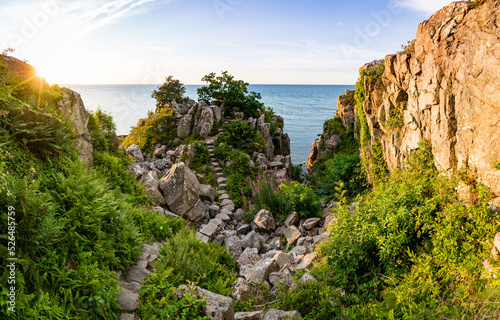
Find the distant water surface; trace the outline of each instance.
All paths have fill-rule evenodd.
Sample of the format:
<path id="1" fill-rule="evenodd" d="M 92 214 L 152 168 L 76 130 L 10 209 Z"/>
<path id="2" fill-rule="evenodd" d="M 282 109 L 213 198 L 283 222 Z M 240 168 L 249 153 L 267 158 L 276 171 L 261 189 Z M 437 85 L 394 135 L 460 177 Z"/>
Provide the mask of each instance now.
<path id="1" fill-rule="evenodd" d="M 355 86 L 347 85 L 250 85 L 249 90 L 261 93 L 262 97 L 261 101 L 267 106 L 272 107 L 276 113 L 284 118 L 285 125 L 284 130 L 290 136 L 292 161 L 296 164 L 305 162 L 311 149 L 311 145 L 321 132 L 324 121 L 333 117 L 337 109 L 336 98 L 343 93 L 346 89 L 353 90 Z M 148 110 L 155 110 L 155 101 L 151 96 L 152 91 L 158 88 L 158 85 L 63 85 L 81 94 L 85 107 L 89 110 L 95 110 L 99 107 L 112 115 L 117 126 L 117 135 L 128 134 L 131 126 L 135 126 L 140 118 L 145 118 Z M 201 85 L 186 85 L 186 95 L 197 101 L 196 89 Z"/>

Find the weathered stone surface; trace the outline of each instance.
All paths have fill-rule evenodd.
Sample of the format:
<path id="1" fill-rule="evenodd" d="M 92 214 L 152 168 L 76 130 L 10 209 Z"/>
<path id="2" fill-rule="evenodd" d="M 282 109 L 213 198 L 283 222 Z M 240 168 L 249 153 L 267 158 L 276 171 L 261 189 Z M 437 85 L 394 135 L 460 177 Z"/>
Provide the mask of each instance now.
<path id="1" fill-rule="evenodd" d="M 237 236 L 232 236 L 228 238 L 227 238 L 225 242 L 225 245 L 227 250 L 231 255 L 234 259 L 238 259 L 238 258 L 242 253 L 242 244 L 240 240 Z"/>
<path id="2" fill-rule="evenodd" d="M 285 228 L 284 234 L 287 240 L 288 244 L 294 244 L 301 235 L 301 232 L 294 226 L 292 226 L 286 229 Z"/>
<path id="3" fill-rule="evenodd" d="M 301 320 L 302 318 L 298 312 L 296 311 L 285 312 L 280 310 L 270 309 L 265 315 L 263 319 L 264 320 Z"/>
<path id="4" fill-rule="evenodd" d="M 174 213 L 182 216 L 199 201 L 199 197 L 198 190 L 200 189 L 200 185 L 196 176 L 192 170 L 188 168 L 183 162 L 173 165 L 169 173 L 160 180 L 159 186 L 165 197 L 165 202 Z"/>
<path id="5" fill-rule="evenodd" d="M 201 184 L 200 183 L 199 194 L 200 198 L 205 201 L 211 201 L 211 202 L 215 201 L 215 191 L 213 187 L 209 185 Z"/>
<path id="6" fill-rule="evenodd" d="M 313 143 L 311 147 L 311 151 L 308 157 L 306 164 L 306 170 L 308 175 L 311 175 L 312 173 L 314 163 L 315 163 L 319 153 L 319 148 L 320 140 L 318 139 L 316 139 Z"/>
<path id="7" fill-rule="evenodd" d="M 188 220 L 194 222 L 198 222 L 202 220 L 208 213 L 208 207 L 200 200 L 198 200 L 194 206 L 185 213 L 184 217 Z"/>
<path id="8" fill-rule="evenodd" d="M 261 259 L 256 248 L 253 248 L 247 247 L 242 253 L 239 257 L 237 261 L 240 266 L 249 265 L 253 266 L 253 265 Z"/>
<path id="9" fill-rule="evenodd" d="M 304 223 L 304 225 L 303 225 L 305 229 L 310 230 L 315 227 L 319 223 L 321 219 L 319 218 L 308 218 Z"/>
<path id="10" fill-rule="evenodd" d="M 498 214 L 500 214 L 500 197 L 498 197 L 489 202 L 490 208 L 490 210 Z"/>
<path id="11" fill-rule="evenodd" d="M 281 251 L 277 251 L 273 257 L 275 261 L 276 261 L 280 268 L 282 268 L 286 265 L 290 266 L 292 264 L 293 260 L 290 254 Z"/>
<path id="12" fill-rule="evenodd" d="M 216 232 L 220 229 L 219 225 L 217 222 L 213 221 L 215 219 L 212 219 L 206 226 L 199 231 L 201 233 L 209 237 L 210 237 L 214 236 Z"/>
<path id="13" fill-rule="evenodd" d="M 142 251 L 139 257 L 139 259 L 144 260 L 148 260 L 146 261 L 150 262 L 157 259 L 159 255 L 159 248 L 156 244 L 156 246 L 147 244 L 143 244 Z"/>
<path id="14" fill-rule="evenodd" d="M 117 295 L 117 299 L 118 303 L 122 308 L 125 311 L 134 311 L 139 305 L 139 295 L 138 293 L 134 293 L 126 289 L 121 288 Z"/>
<path id="15" fill-rule="evenodd" d="M 202 232 L 197 232 L 196 235 L 197 238 L 201 241 L 205 243 L 209 243 L 210 239 L 207 235 L 200 233 Z"/>
<path id="16" fill-rule="evenodd" d="M 210 320 L 230 320 L 234 319 L 234 306 L 233 299 L 229 297 L 222 296 L 209 291 L 198 287 L 194 287 L 194 294 L 206 298 L 206 303 L 205 312 Z M 180 297 L 190 292 L 190 291 L 185 285 L 181 285 L 176 289 L 176 294 Z"/>
<path id="17" fill-rule="evenodd" d="M 275 260 L 271 258 L 272 259 L 263 259 L 259 261 L 254 265 L 247 278 L 248 283 L 260 284 L 262 282 L 267 280 L 270 273 L 279 271 L 279 267 Z"/>
<path id="18" fill-rule="evenodd" d="M 244 248 L 251 247 L 251 248 L 255 248 L 259 251 L 262 246 L 262 239 L 260 235 L 254 231 L 252 231 L 246 235 L 245 236 L 241 241 Z"/>
<path id="19" fill-rule="evenodd" d="M 142 282 L 151 272 L 143 268 L 136 265 L 133 266 L 128 269 L 127 274 L 127 282 L 134 282 L 132 281 L 138 282 Z"/>
<path id="20" fill-rule="evenodd" d="M 231 296 L 236 302 L 248 300 L 251 296 L 252 294 L 251 290 L 247 283 L 245 279 L 240 277 L 235 281 L 232 287 L 232 292 Z"/>
<path id="21" fill-rule="evenodd" d="M 264 315 L 263 311 L 257 311 L 253 312 L 239 312 L 235 314 L 234 320 L 262 320 L 264 316 Z"/>
<path id="22" fill-rule="evenodd" d="M 210 107 L 212 110 L 213 115 L 214 119 L 214 121 L 220 121 L 222 119 L 222 115 L 221 108 L 216 105 L 211 105 Z"/>
<path id="23" fill-rule="evenodd" d="M 154 201 L 156 205 L 162 206 L 166 205 L 165 198 L 159 189 L 159 180 L 157 179 L 155 171 L 149 171 L 144 180 L 144 183 L 146 191 L 150 194 Z"/>
<path id="24" fill-rule="evenodd" d="M 144 161 L 144 157 L 139 146 L 135 144 L 130 146 L 127 149 L 127 153 L 137 162 L 142 162 Z"/>
<path id="25" fill-rule="evenodd" d="M 294 266 L 294 270 L 302 270 L 307 269 L 309 268 L 316 257 L 316 253 L 310 253 L 306 255 L 305 255 L 301 262 L 295 267 Z"/>
<path id="26" fill-rule="evenodd" d="M 122 314 L 121 314 L 119 319 L 122 320 L 134 320 L 138 319 L 132 314 L 124 313 Z"/>
<path id="27" fill-rule="evenodd" d="M 253 221 L 259 228 L 260 229 L 264 231 L 270 231 L 275 229 L 275 221 L 270 211 L 263 209 L 261 209 L 256 215 Z"/>
<path id="28" fill-rule="evenodd" d="M 305 246 L 301 246 L 297 245 L 288 253 L 291 257 L 293 259 L 298 256 L 304 255 L 307 253 L 307 249 Z"/>
<path id="29" fill-rule="evenodd" d="M 133 293 L 138 293 L 142 286 L 142 284 L 137 282 L 124 282 L 126 283 L 122 283 L 122 288 L 127 290 Z"/>
<path id="30" fill-rule="evenodd" d="M 236 229 L 238 230 L 236 230 L 238 234 L 248 234 L 246 233 L 250 232 L 251 228 L 249 224 L 245 224 L 241 225 L 241 226 Z"/>
<path id="31" fill-rule="evenodd" d="M 284 224 L 286 227 L 295 226 L 299 224 L 300 218 L 297 212 L 293 211 L 295 212 L 290 213 L 290 214 L 286 219 L 284 223 Z"/>
<path id="32" fill-rule="evenodd" d="M 274 272 L 269 274 L 269 281 L 273 286 L 278 287 L 289 287 L 293 285 L 294 283 L 293 277 L 288 269 L 286 269 L 282 272 Z"/>
<path id="33" fill-rule="evenodd" d="M 227 222 L 227 221 L 231 220 L 231 219 L 227 213 L 223 211 L 220 212 L 222 213 L 217 214 L 216 217 L 217 218 L 225 222 Z"/>
<path id="34" fill-rule="evenodd" d="M 299 281 L 299 283 L 316 282 L 318 282 L 316 278 L 308 272 L 304 274 Z"/>
<path id="35" fill-rule="evenodd" d="M 178 121 L 177 126 L 177 136 L 180 138 L 184 138 L 190 135 L 191 134 L 192 118 L 193 118 L 191 114 L 186 114 Z"/>
<path id="36" fill-rule="evenodd" d="M 202 136 L 207 137 L 212 129 L 214 122 L 214 116 L 213 112 L 211 108 L 204 108 L 199 119 L 198 124 L 198 131 Z"/>
<path id="37" fill-rule="evenodd" d="M 81 98 L 80 94 L 67 88 L 61 88 L 61 92 L 62 96 L 60 101 L 58 102 L 59 108 L 62 111 L 63 115 L 70 119 L 73 125 L 76 138 L 75 141 L 75 146 L 81 162 L 91 166 L 93 165 L 93 155 L 92 157 L 93 150 L 92 139 L 87 129 L 87 125 L 89 120 L 89 116 L 84 106 L 83 100 Z M 27 65 L 20 68 L 14 68 L 17 74 L 22 73 L 22 70 L 30 70 L 29 65 L 13 57 L 1 56 L 11 70 L 14 64 L 22 65 L 21 64 Z M 114 132 L 111 133 L 116 137 Z"/>

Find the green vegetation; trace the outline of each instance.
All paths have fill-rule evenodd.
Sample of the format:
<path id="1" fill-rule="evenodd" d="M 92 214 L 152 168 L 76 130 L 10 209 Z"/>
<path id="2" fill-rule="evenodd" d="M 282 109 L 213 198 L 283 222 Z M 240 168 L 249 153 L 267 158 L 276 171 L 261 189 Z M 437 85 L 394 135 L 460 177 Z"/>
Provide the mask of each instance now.
<path id="1" fill-rule="evenodd" d="M 157 89 L 159 90 L 154 90 L 151 97 L 157 100 L 156 105 L 157 109 L 163 108 L 167 104 L 175 100 L 178 103 L 184 103 L 189 99 L 186 97 L 184 97 L 186 90 L 182 83 L 178 79 L 173 79 L 172 74 L 165 78 L 165 82 Z"/>
<path id="2" fill-rule="evenodd" d="M 314 166 L 314 172 L 308 179 L 311 183 L 316 193 L 327 200 L 343 194 L 350 198 L 362 192 L 366 186 L 366 181 L 361 169 L 359 151 L 359 143 L 354 138 L 354 130 L 352 126 L 347 131 L 343 125 L 339 116 L 326 121 L 324 125 L 324 136 L 328 137 L 336 134 L 342 139 L 335 147 L 332 154 L 326 153 L 317 160 Z M 320 146 L 324 150 L 324 145 Z"/>
<path id="3" fill-rule="evenodd" d="M 210 155 L 207 147 L 205 143 L 200 142 L 196 142 L 192 145 L 194 146 L 193 158 L 191 162 L 189 163 L 189 167 L 196 172 L 200 183 L 205 184 L 212 185 L 216 185 L 217 181 L 214 169 L 210 167 Z M 186 162 L 187 156 L 187 152 L 186 151 L 180 160 Z"/>
<path id="4" fill-rule="evenodd" d="M 124 152 L 112 147 L 110 131 L 115 128 L 110 116 L 98 111 L 92 114 L 89 128 L 94 137 L 94 168 L 88 168 L 79 162 L 73 139 L 73 128 L 58 108 L 59 88 L 38 80 L 23 82 L 10 74 L 4 64 L 0 60 L 0 207 L 13 209 L 16 226 L 15 238 L 16 274 L 16 314 L 8 314 L 5 302 L 8 290 L 1 290 L 2 300 L 1 318 L 18 319 L 118 319 L 120 308 L 117 303 L 118 282 L 115 277 L 115 270 L 125 270 L 135 262 L 143 243 L 154 241 L 166 240 L 157 267 L 163 271 L 173 268 L 175 276 L 167 276 L 163 272 L 156 277 L 163 282 L 152 291 L 147 286 L 143 288 L 141 310 L 153 320 L 152 311 L 159 318 L 167 314 L 177 319 L 202 319 L 201 307 L 204 301 L 189 295 L 181 299 L 175 297 L 162 287 L 176 285 L 184 281 L 202 285 L 216 292 L 227 294 L 234 278 L 235 263 L 223 248 L 199 242 L 182 219 L 169 218 L 149 209 L 150 199 L 131 174 L 124 170 L 130 162 Z M 0 254 L 7 258 L 9 251 L 8 238 L 13 235 L 3 234 L 0 246 Z M 8 215 L 3 213 L 0 217 L 0 228 L 7 231 Z M 6 284 L 11 270 L 4 268 L 0 274 L 0 281 Z M 154 300 L 155 295 L 167 298 L 159 301 Z"/>
<path id="5" fill-rule="evenodd" d="M 203 100 L 210 104 L 210 100 L 214 100 L 222 104 L 225 109 L 225 115 L 231 115 L 236 111 L 242 111 L 246 116 L 257 117 L 258 115 L 258 110 L 264 105 L 257 100 L 261 98 L 261 94 L 252 91 L 248 92 L 247 86 L 250 85 L 242 80 L 235 80 L 233 75 L 229 75 L 227 71 L 223 71 L 219 77 L 214 73 L 210 73 L 201 79 L 209 85 L 197 89 L 199 100 Z"/>
<path id="6" fill-rule="evenodd" d="M 122 146 L 127 147 L 136 144 L 144 151 L 148 152 L 152 152 L 151 147 L 158 142 L 166 145 L 173 146 L 173 141 L 177 136 L 177 128 L 176 124 L 175 111 L 170 108 L 160 108 L 155 114 L 148 116 L 148 118 L 140 120 L 137 126 L 132 128 L 130 133 L 122 143 Z"/>
<path id="7" fill-rule="evenodd" d="M 469 9 L 474 9 L 478 7 L 484 3 L 486 1 L 484 0 L 468 0 L 468 5 Z"/>
<path id="8" fill-rule="evenodd" d="M 482 262 L 490 256 L 491 240 L 499 228 L 494 213 L 489 210 L 487 203 L 491 197 L 490 192 L 470 175 L 461 174 L 461 178 L 441 176 L 434 165 L 430 143 L 421 143 L 419 149 L 409 155 L 406 169 L 394 173 L 379 182 L 370 193 L 359 197 L 355 213 L 348 211 L 346 206 L 340 206 L 334 213 L 337 222 L 332 225 L 330 240 L 319 248 L 320 259 L 311 270 L 320 283 L 304 285 L 299 290 L 281 292 L 277 304 L 292 309 L 302 310 L 304 319 L 340 318 L 349 319 L 419 319 L 456 318 L 465 319 L 494 317 L 500 306 L 498 291 L 498 281 L 489 279 Z M 463 204 L 456 200 L 455 187 L 459 181 L 471 185 L 473 203 Z M 308 299 L 312 294 L 315 299 Z"/>
<path id="9" fill-rule="evenodd" d="M 415 53 L 415 46 L 416 40 L 410 40 L 412 41 L 407 41 L 407 44 L 405 45 L 401 45 L 401 50 L 397 52 L 399 53 L 403 53 L 408 54 Z"/>
<path id="10" fill-rule="evenodd" d="M 363 109 L 363 104 L 365 100 L 365 91 L 364 82 L 374 83 L 374 85 L 380 88 L 383 86 L 381 78 L 385 68 L 385 62 L 361 71 L 360 76 L 355 85 L 356 90 L 355 95 L 357 103 L 357 108 L 360 125 L 360 131 L 359 136 L 361 151 L 361 160 L 362 168 L 366 173 L 367 179 L 370 183 L 375 184 L 386 176 L 387 171 L 387 165 L 383 157 L 381 143 L 371 143 L 371 134 L 365 113 Z M 368 145 L 371 145 L 371 150 L 367 150 Z"/>

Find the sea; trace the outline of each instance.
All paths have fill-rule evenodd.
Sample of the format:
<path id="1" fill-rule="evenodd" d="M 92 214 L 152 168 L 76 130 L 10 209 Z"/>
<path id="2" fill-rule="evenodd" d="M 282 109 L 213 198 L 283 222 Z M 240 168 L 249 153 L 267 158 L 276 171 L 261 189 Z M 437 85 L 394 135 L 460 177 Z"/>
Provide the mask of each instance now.
<path id="1" fill-rule="evenodd" d="M 354 90 L 354 85 L 249 85 L 248 90 L 260 93 L 262 97 L 261 102 L 268 107 L 272 107 L 275 113 L 283 117 L 285 125 L 284 130 L 290 136 L 292 162 L 296 164 L 305 163 L 311 150 L 311 145 L 322 131 L 324 121 L 334 117 L 337 109 L 336 98 L 347 90 Z M 150 94 L 160 85 L 60 85 L 69 88 L 81 94 L 86 109 L 94 111 L 100 108 L 113 116 L 118 135 L 125 135 L 129 133 L 132 126 L 136 126 L 138 120 L 146 117 L 148 110 L 155 111 L 155 101 Z M 192 99 L 197 100 L 197 90 L 202 85 L 185 85 L 186 95 Z"/>

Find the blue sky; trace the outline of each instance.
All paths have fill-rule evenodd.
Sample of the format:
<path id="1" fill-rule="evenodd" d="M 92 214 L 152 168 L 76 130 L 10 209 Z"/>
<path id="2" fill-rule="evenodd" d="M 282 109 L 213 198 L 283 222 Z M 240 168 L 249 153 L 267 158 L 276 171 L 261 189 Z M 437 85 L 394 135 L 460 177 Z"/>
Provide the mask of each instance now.
<path id="1" fill-rule="evenodd" d="M 95 0 L 78 1 L 56 0 L 0 0 L 0 48 L 12 47 L 16 49 L 13 55 L 21 59 L 26 59 L 53 83 L 112 84 L 130 83 L 139 84 L 155 84 L 163 82 L 164 77 L 171 74 L 186 84 L 200 84 L 203 74 L 227 70 L 237 78 L 256 84 L 353 84 L 357 78 L 359 67 L 365 63 L 397 51 L 401 45 L 414 38 L 419 24 L 437 10 L 451 1 L 439 0 L 340 1 L 332 0 L 115 0 L 111 1 Z"/>

